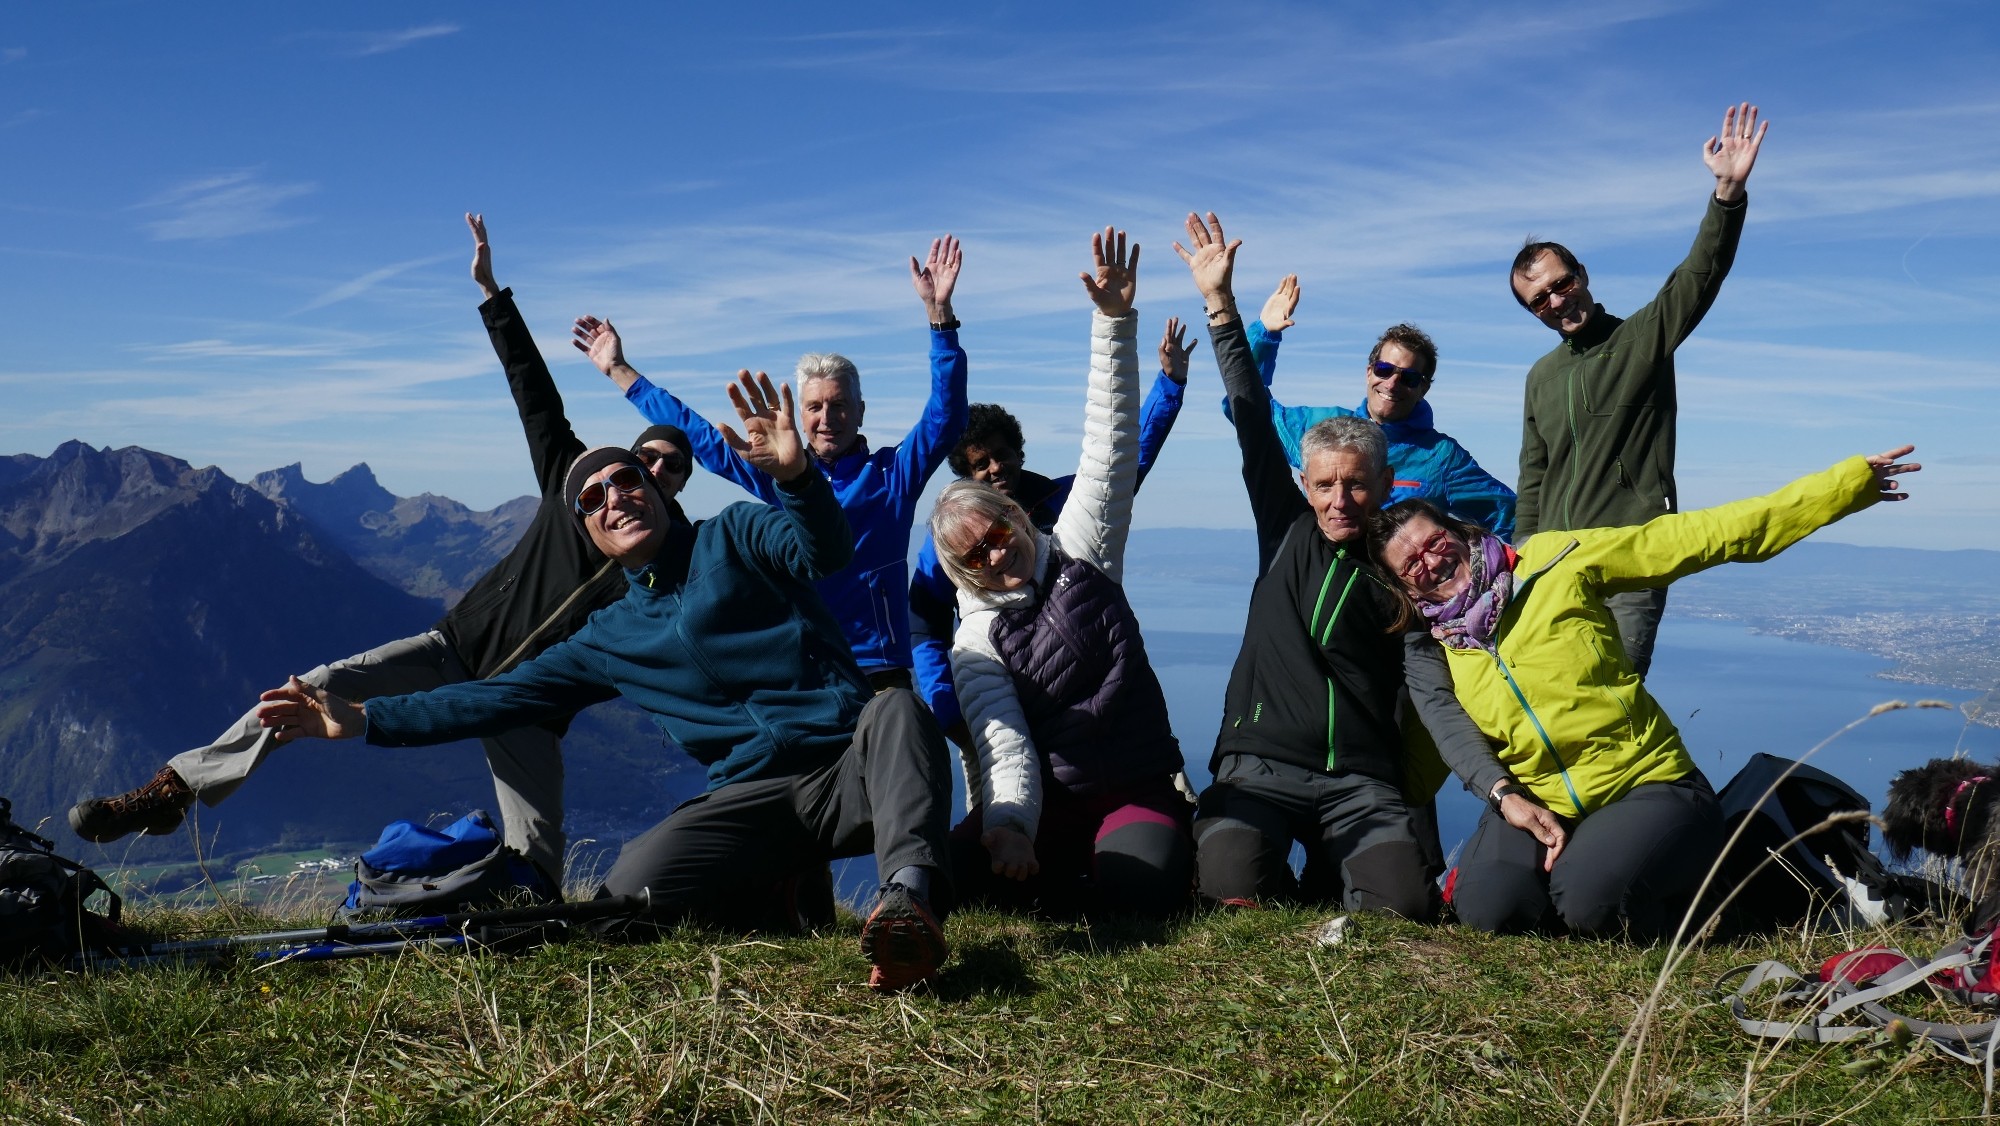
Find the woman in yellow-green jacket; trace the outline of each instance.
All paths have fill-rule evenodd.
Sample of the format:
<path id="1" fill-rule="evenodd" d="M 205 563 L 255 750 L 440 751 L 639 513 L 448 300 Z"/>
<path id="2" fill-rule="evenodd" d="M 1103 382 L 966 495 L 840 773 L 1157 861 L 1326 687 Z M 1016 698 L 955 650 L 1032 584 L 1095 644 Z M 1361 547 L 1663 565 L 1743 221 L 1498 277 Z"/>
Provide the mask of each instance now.
<path id="1" fill-rule="evenodd" d="M 1850 459 L 1770 494 L 1704 510 L 1661 516 L 1641 526 L 1541 532 L 1515 548 L 1420 501 L 1401 502 L 1379 514 L 1371 538 L 1379 565 L 1397 580 L 1445 652 L 1457 699 L 1493 745 L 1506 775 L 1487 796 L 1490 806 L 1461 855 L 1453 900 L 1461 922 L 1487 931 L 1520 932 L 1560 924 L 1573 933 L 1655 939 L 1671 932 L 1722 845 L 1721 819 L 1713 790 L 1689 756 L 1678 731 L 1632 669 L 1603 600 L 1619 591 L 1655 587 L 1722 563 L 1766 560 L 1813 531 L 1880 500 L 1902 500 L 1896 477 L 1921 467 L 1897 461 L 1913 446 Z M 1477 764 L 1451 764 L 1465 778 Z"/>

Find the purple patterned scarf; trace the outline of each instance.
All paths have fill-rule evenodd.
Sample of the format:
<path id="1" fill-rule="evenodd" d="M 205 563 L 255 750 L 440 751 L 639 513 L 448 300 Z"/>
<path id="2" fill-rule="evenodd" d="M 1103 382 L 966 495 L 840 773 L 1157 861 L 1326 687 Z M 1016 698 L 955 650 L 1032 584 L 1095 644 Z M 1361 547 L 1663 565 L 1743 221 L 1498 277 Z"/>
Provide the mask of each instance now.
<path id="1" fill-rule="evenodd" d="M 1431 624 L 1431 636 L 1453 648 L 1463 649 L 1477 647 L 1492 651 L 1497 625 L 1511 596 L 1513 584 L 1513 570 L 1518 558 L 1512 548 L 1495 536 L 1481 535 L 1468 545 L 1469 581 L 1456 597 L 1442 604 L 1420 604 L 1420 611 Z"/>

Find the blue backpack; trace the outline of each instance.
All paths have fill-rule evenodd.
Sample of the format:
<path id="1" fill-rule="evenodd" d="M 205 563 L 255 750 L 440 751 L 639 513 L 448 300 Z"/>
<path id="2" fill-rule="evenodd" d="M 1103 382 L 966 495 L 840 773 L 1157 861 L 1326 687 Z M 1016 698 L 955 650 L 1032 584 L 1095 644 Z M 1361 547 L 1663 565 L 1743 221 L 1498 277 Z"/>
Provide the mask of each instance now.
<path id="1" fill-rule="evenodd" d="M 488 812 L 476 809 L 439 832 L 403 819 L 386 825 L 376 845 L 357 859 L 355 878 L 337 914 L 345 918 L 357 915 L 420 915 L 473 911 L 495 906 L 560 902 L 561 895 L 531 862 L 502 843 Z"/>

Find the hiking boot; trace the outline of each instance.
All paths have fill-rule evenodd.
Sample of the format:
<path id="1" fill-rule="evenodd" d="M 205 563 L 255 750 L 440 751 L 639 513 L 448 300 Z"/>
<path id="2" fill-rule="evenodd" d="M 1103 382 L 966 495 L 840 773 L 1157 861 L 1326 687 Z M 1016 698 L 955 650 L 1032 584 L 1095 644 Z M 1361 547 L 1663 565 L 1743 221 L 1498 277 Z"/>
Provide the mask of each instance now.
<path id="1" fill-rule="evenodd" d="M 91 842 L 105 843 L 135 832 L 159 835 L 170 834 L 182 824 L 185 812 L 193 803 L 196 794 L 170 766 L 162 768 L 152 779 L 137 789 L 113 797 L 87 799 L 72 806 L 68 814 L 69 825 L 79 837 Z"/>
<path id="2" fill-rule="evenodd" d="M 892 882 L 881 886 L 876 905 L 864 923 L 860 942 L 862 954 L 873 963 L 868 986 L 879 992 L 897 992 L 934 977 L 949 951 L 942 929 L 923 899 L 900 884 Z"/>

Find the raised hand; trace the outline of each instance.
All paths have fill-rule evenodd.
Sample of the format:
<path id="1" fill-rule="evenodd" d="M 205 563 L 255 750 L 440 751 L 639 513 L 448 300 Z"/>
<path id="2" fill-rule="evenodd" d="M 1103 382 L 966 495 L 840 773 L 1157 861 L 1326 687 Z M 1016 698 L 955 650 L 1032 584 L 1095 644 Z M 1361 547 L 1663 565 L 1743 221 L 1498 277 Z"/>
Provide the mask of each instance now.
<path id="1" fill-rule="evenodd" d="M 1213 211 L 1208 213 L 1206 227 L 1198 215 L 1191 212 L 1186 219 L 1186 228 L 1194 249 L 1192 253 L 1176 241 L 1174 249 L 1189 267 L 1195 282 L 1206 301 L 1212 314 L 1220 311 L 1233 303 L 1232 279 L 1235 254 L 1242 240 L 1226 241 L 1221 224 Z"/>
<path id="2" fill-rule="evenodd" d="M 286 743 L 304 737 L 342 739 L 360 736 L 365 731 L 366 714 L 363 706 L 335 695 L 323 688 L 316 688 L 293 676 L 284 686 L 263 692 L 255 712 L 262 727 L 271 729 L 277 742 Z"/>
<path id="3" fill-rule="evenodd" d="M 727 393 L 743 427 L 742 437 L 726 423 L 720 427 L 723 437 L 733 451 L 754 467 L 780 482 L 790 481 L 809 468 L 805 448 L 796 426 L 793 394 L 789 384 L 776 388 L 766 373 L 758 372 L 754 378 L 748 370 L 739 370 L 736 383 L 728 386 Z"/>
<path id="4" fill-rule="evenodd" d="M 981 835 L 981 844 L 989 852 L 992 873 L 1016 880 L 1024 880 L 1038 873 L 1039 867 L 1032 841 L 1017 829 L 1002 826 L 987 830 Z"/>
<path id="5" fill-rule="evenodd" d="M 586 315 L 575 320 L 572 344 L 586 354 L 597 368 L 606 375 L 612 375 L 614 368 L 627 366 L 622 353 L 622 342 L 611 322 Z"/>
<path id="6" fill-rule="evenodd" d="M 466 213 L 465 218 L 475 240 L 475 251 L 471 266 L 471 276 L 479 286 L 484 297 L 489 300 L 499 295 L 499 291 L 492 269 L 490 248 L 482 214 Z"/>
<path id="7" fill-rule="evenodd" d="M 1165 331 L 1159 346 L 1160 371 L 1177 384 L 1186 384 L 1189 356 L 1199 340 L 1189 340 L 1184 344 L 1182 339 L 1185 328 L 1177 317 L 1170 317 L 1166 323 Z"/>
<path id="8" fill-rule="evenodd" d="M 1720 135 L 1709 138 L 1703 145 L 1703 161 L 1717 179 L 1716 198 L 1729 203 L 1742 195 L 1744 185 L 1754 166 L 1764 137 L 1768 130 L 1768 121 L 1758 124 L 1758 108 L 1746 102 L 1726 109 Z"/>
<path id="9" fill-rule="evenodd" d="M 1140 247 L 1135 241 L 1127 254 L 1126 233 L 1108 226 L 1102 233 L 1094 233 L 1091 240 L 1095 277 L 1090 273 L 1079 273 L 1085 288 L 1099 312 L 1109 317 L 1122 317 L 1132 312 Z"/>
<path id="10" fill-rule="evenodd" d="M 913 256 L 910 260 L 911 280 L 916 293 L 924 303 L 931 323 L 943 323 L 953 319 L 951 299 L 962 262 L 960 243 L 954 236 L 948 234 L 942 238 L 933 240 L 926 260 L 922 264 Z"/>
<path id="11" fill-rule="evenodd" d="M 1300 294 L 1297 275 L 1291 274 L 1283 278 L 1274 292 L 1264 305 L 1259 318 L 1267 331 L 1277 332 L 1294 325 L 1292 315 L 1297 308 Z"/>
<path id="12" fill-rule="evenodd" d="M 1908 499 L 1908 494 L 1900 491 L 1900 483 L 1895 479 L 1898 475 L 1920 471 L 1922 467 L 1919 463 L 1902 463 L 1896 460 L 1913 452 L 1914 445 L 1905 445 L 1896 449 L 1867 457 L 1866 460 L 1873 470 L 1878 499 L 1884 501 L 1899 501 Z"/>

